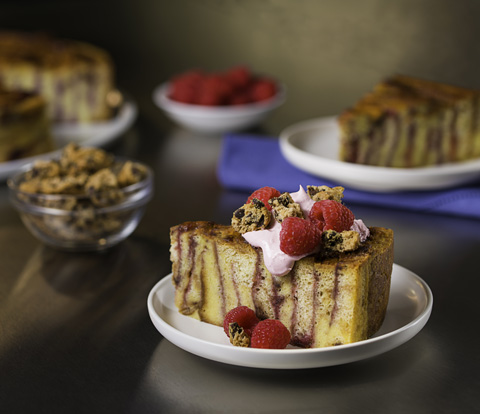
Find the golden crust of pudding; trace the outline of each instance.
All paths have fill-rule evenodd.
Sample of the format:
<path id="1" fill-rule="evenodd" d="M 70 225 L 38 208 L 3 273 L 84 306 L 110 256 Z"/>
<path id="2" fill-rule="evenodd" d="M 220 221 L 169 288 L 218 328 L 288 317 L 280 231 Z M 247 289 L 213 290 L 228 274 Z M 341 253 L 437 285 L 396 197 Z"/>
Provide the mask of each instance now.
<path id="1" fill-rule="evenodd" d="M 22 32 L 0 31 L 0 66 L 19 65 L 52 68 L 69 67 L 81 65 L 104 64 L 112 65 L 110 56 L 102 49 L 87 43 L 66 39 L 59 39 L 44 33 L 32 33 Z"/>
<path id="2" fill-rule="evenodd" d="M 400 112 L 409 111 L 414 106 L 417 111 L 432 112 L 451 106 L 460 101 L 480 97 L 480 91 L 472 90 L 437 82 L 430 81 L 402 75 L 395 75 L 376 85 L 373 90 L 360 99 L 350 108 L 344 111 L 339 117 L 340 123 L 347 122 L 351 117 L 360 115 L 369 117 L 373 120 L 377 119 L 383 116 L 386 111 L 396 111 Z"/>

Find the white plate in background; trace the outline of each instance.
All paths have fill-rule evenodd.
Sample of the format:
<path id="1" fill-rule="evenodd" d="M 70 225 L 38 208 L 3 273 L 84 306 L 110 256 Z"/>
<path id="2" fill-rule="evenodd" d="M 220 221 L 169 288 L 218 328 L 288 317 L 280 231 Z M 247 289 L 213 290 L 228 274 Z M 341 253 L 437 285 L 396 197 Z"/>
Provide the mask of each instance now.
<path id="1" fill-rule="evenodd" d="M 375 192 L 386 192 L 410 190 L 437 190 L 464 184 L 480 178 L 480 159 L 456 163 L 417 168 L 398 168 L 370 166 L 345 162 L 338 160 L 339 144 L 339 129 L 336 117 L 328 117 L 304 121 L 286 128 L 280 135 L 280 148 L 283 155 L 291 164 L 303 171 L 318 177 L 322 177 L 351 188 Z"/>
<path id="2" fill-rule="evenodd" d="M 137 105 L 131 99 L 127 99 L 120 109 L 115 118 L 111 120 L 86 124 L 78 124 L 78 125 L 67 123 L 53 125 L 52 132 L 55 144 L 59 150 L 35 156 L 0 163 L 0 180 L 5 180 L 24 166 L 40 159 L 51 159 L 57 157 L 60 153 L 60 149 L 72 141 L 84 146 L 100 147 L 108 144 L 119 138 L 134 122 L 137 116 Z"/>
<path id="3" fill-rule="evenodd" d="M 390 296 L 385 320 L 380 330 L 370 339 L 351 344 L 325 348 L 304 349 L 292 347 L 282 350 L 272 350 L 236 347 L 230 344 L 222 328 L 180 314 L 174 304 L 174 290 L 170 273 L 152 288 L 147 300 L 148 312 L 155 327 L 169 341 L 188 352 L 215 361 L 239 366 L 275 369 L 304 369 L 344 364 L 372 357 L 394 349 L 414 337 L 426 324 L 432 311 L 433 299 L 431 290 L 423 280 L 410 271 L 394 263 L 393 269 Z"/>

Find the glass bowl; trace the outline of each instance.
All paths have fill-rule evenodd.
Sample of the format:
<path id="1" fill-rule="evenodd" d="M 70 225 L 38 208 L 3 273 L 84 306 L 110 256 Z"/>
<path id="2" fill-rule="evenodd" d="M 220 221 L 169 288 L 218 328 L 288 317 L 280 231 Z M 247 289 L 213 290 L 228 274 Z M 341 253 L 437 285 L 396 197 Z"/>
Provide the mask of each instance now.
<path id="1" fill-rule="evenodd" d="M 7 181 L 9 189 L 10 201 L 19 213 L 23 222 L 33 235 L 46 244 L 55 248 L 72 251 L 100 251 L 115 245 L 129 236 L 136 228 L 144 213 L 146 205 L 153 195 L 153 174 L 150 168 L 140 163 L 146 169 L 146 177 L 141 181 L 123 188 L 114 190 L 117 203 L 103 207 L 96 206 L 88 195 L 41 194 L 24 192 L 19 190 L 20 183 L 24 182 L 28 169 L 18 173 Z M 110 196 L 101 193 L 95 197 Z"/>

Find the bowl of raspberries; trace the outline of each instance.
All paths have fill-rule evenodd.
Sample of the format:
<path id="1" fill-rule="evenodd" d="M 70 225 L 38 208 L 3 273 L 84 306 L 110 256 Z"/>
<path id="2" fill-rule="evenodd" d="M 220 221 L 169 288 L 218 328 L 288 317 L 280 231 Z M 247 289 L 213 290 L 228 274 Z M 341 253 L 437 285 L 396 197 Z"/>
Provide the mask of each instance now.
<path id="1" fill-rule="evenodd" d="M 171 120 L 183 127 L 196 133 L 209 134 L 218 134 L 243 130 L 257 125 L 262 121 L 275 109 L 285 101 L 285 88 L 270 76 L 255 74 L 246 66 L 236 66 L 221 72 L 208 72 L 201 70 L 190 70 L 175 76 L 154 90 L 153 99 L 156 105 L 160 107 Z"/>

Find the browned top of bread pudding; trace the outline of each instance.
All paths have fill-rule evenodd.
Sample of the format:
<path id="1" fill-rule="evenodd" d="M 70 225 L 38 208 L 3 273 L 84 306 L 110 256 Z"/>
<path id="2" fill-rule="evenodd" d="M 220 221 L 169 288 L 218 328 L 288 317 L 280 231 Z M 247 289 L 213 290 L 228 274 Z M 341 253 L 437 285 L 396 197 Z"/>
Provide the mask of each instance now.
<path id="1" fill-rule="evenodd" d="M 48 68 L 57 68 L 64 67 L 68 68 L 72 66 L 98 64 L 112 64 L 109 54 L 102 49 L 87 43 L 77 41 L 68 39 L 62 39 L 43 33 L 14 32 L 10 31 L 0 31 L 0 66 L 15 64 L 15 65 L 34 66 Z"/>
<path id="2" fill-rule="evenodd" d="M 369 117 L 373 120 L 377 119 L 384 115 L 385 111 L 400 111 L 411 110 L 413 105 L 417 111 L 433 112 L 452 105 L 460 100 L 469 99 L 480 96 L 480 91 L 476 91 L 446 84 L 400 75 L 395 75 L 376 85 L 371 92 L 368 93 L 356 102 L 352 107 L 345 110 L 340 117 L 341 121 L 346 121 L 350 117 L 360 114 Z"/>

